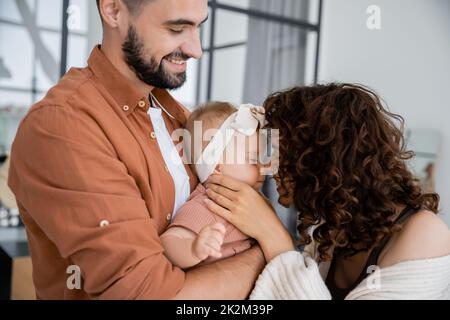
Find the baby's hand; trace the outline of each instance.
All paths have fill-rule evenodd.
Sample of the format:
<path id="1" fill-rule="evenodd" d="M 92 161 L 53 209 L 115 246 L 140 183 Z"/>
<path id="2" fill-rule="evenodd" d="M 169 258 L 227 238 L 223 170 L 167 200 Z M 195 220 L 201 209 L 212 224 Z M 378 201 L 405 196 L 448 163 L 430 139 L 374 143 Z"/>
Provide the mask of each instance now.
<path id="1" fill-rule="evenodd" d="M 221 247 L 225 236 L 226 230 L 224 225 L 220 223 L 214 223 L 216 224 L 209 225 L 200 230 L 199 234 L 194 241 L 192 245 L 192 249 L 193 255 L 202 261 L 210 256 L 218 258 L 222 257 L 221 251 Z"/>

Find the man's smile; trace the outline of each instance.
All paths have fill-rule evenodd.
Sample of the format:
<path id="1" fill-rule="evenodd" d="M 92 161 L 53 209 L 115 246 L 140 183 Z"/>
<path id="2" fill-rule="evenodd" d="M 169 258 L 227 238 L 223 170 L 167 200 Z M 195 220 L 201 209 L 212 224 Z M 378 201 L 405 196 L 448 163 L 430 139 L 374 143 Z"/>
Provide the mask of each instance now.
<path id="1" fill-rule="evenodd" d="M 187 60 L 174 58 L 164 58 L 163 61 L 165 61 L 167 66 L 172 70 L 178 73 L 186 71 L 187 65 Z"/>

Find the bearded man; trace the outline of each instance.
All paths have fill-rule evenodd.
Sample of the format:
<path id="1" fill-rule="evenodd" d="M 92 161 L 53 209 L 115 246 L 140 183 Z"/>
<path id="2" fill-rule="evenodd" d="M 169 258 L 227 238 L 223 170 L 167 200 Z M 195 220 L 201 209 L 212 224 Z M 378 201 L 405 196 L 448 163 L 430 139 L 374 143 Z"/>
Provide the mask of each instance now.
<path id="1" fill-rule="evenodd" d="M 187 165 L 170 156 L 175 147 L 170 137 L 173 131 L 184 126 L 189 111 L 173 99 L 167 90 L 178 88 L 186 81 L 187 60 L 200 58 L 202 54 L 199 32 L 208 15 L 208 0 L 97 0 L 103 27 L 103 42 L 93 49 L 85 69 L 72 68 L 28 113 L 21 123 L 12 148 L 9 184 L 15 195 L 21 216 L 26 227 L 33 266 L 33 278 L 37 299 L 243 299 L 247 297 L 264 263 L 264 257 L 257 246 L 237 256 L 186 272 L 172 265 L 165 256 L 159 237 L 170 223 L 174 213 L 199 182 Z"/>

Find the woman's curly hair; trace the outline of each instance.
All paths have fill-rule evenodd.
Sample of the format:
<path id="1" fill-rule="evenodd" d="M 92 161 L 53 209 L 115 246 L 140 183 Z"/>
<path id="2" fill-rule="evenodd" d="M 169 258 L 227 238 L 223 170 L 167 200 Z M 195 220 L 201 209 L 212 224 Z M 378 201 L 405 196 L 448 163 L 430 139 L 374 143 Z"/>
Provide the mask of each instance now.
<path id="1" fill-rule="evenodd" d="M 402 117 L 387 111 L 379 97 L 372 91 L 362 85 L 333 83 L 326 85 L 319 85 L 308 87 L 298 87 L 271 95 L 264 103 L 268 123 L 266 127 L 279 130 L 279 169 L 276 177 L 279 181 L 281 188 L 291 194 L 299 215 L 298 228 L 301 245 L 309 244 L 312 240 L 309 234 L 310 227 L 317 226 L 312 234 L 317 243 L 321 261 L 331 260 L 330 249 L 334 248 L 334 255 L 338 257 L 349 257 L 359 252 L 368 250 L 378 243 L 384 236 L 393 234 L 401 228 L 393 223 L 393 218 L 397 211 L 398 206 L 405 205 L 416 208 L 425 208 L 437 213 L 439 201 L 438 194 L 423 194 L 418 181 L 407 168 L 406 161 L 413 157 L 413 152 L 405 150 L 403 134 L 404 121 Z"/>

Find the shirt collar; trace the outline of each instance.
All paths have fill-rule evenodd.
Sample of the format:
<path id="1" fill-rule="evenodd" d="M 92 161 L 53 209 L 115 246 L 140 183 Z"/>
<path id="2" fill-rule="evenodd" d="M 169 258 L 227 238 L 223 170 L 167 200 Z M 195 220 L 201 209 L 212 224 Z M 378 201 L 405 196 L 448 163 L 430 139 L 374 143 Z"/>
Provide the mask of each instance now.
<path id="1" fill-rule="evenodd" d="M 88 61 L 88 66 L 95 76 L 117 103 L 121 110 L 127 114 L 133 113 L 136 108 L 143 109 L 147 112 L 150 105 L 149 97 L 143 96 L 114 66 L 101 50 L 98 44 L 92 51 Z M 158 88 L 154 88 L 152 93 L 164 107 L 180 124 L 184 125 L 186 121 L 186 117 L 180 104 L 171 96 L 167 90 Z"/>

